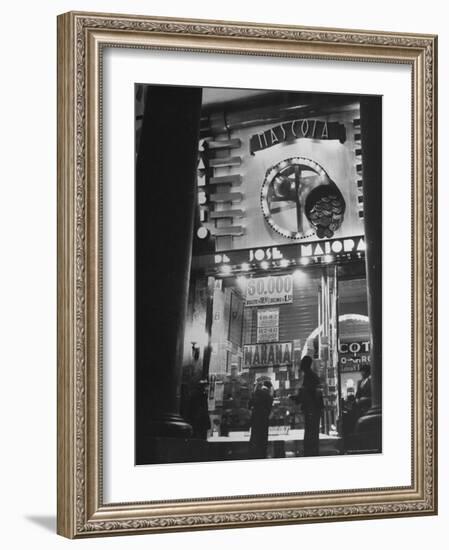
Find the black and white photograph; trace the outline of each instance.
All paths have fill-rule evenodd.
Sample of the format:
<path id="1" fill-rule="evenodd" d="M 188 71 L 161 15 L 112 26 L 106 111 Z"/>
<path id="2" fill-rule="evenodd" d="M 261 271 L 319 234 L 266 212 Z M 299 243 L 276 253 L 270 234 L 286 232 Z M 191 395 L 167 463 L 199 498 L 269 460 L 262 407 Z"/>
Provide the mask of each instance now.
<path id="1" fill-rule="evenodd" d="M 2 165 L 1 363 L 5 377 L 0 401 L 2 424 L 2 548 L 33 550 L 149 549 L 166 550 L 272 550 L 281 547 L 378 550 L 398 541 L 407 550 L 442 550 L 449 529 L 449 439 L 443 434 L 449 413 L 449 369 L 443 365 L 449 319 L 444 313 L 449 300 L 449 267 L 446 238 L 449 234 L 449 154 L 449 102 L 440 99 L 449 96 L 449 34 L 445 4 L 434 0 L 404 4 L 380 0 L 368 10 L 355 1 L 273 2 L 151 0 L 69 0 L 17 1 L 3 4 Z"/>
<path id="2" fill-rule="evenodd" d="M 139 82 L 135 87 L 135 457 L 136 465 L 231 460 L 286 459 L 382 453 L 382 96 L 312 92 L 171 86 Z"/>

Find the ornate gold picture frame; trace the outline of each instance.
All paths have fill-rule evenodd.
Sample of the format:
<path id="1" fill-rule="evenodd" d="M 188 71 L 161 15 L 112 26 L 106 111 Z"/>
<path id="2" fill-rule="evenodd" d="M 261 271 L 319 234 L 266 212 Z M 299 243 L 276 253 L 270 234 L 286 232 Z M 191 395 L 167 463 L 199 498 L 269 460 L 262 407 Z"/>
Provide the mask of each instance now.
<path id="1" fill-rule="evenodd" d="M 428 515 L 437 514 L 437 231 L 436 227 L 437 83 L 437 36 L 427 35 L 266 25 L 261 24 L 70 12 L 58 17 L 58 534 L 71 538 L 111 535 L 288 524 L 311 522 Z M 104 126 L 103 94 L 108 83 L 104 79 L 104 53 L 111 49 L 130 52 L 191 52 L 205 56 L 236 55 L 247 62 L 265 59 L 322 61 L 366 65 L 404 66 L 410 70 L 410 165 L 408 169 L 411 201 L 402 206 L 410 215 L 411 265 L 403 266 L 405 275 L 411 279 L 411 308 L 398 314 L 410 324 L 411 349 L 404 356 L 411 383 L 402 392 L 410 410 L 410 446 L 407 452 L 410 483 L 373 486 L 367 472 L 367 483 L 356 487 L 297 490 L 266 490 L 261 479 L 260 490 L 249 494 L 212 494 L 172 497 L 156 497 L 150 483 L 145 498 L 105 499 L 105 470 L 108 448 L 104 444 L 108 408 L 104 408 L 104 380 L 108 364 L 104 352 L 105 295 L 103 281 L 109 278 L 102 260 L 107 228 L 104 224 L 104 199 L 107 194 L 103 158 Z M 394 422 L 392 408 L 384 413 L 383 422 Z M 393 304 L 384 304 L 384 315 L 388 316 Z M 278 311 L 270 319 L 260 319 L 277 323 Z M 133 379 L 134 365 L 129 364 L 129 378 Z M 134 173 L 129 174 L 129 185 L 133 187 Z M 241 87 L 237 74 L 233 86 Z"/>

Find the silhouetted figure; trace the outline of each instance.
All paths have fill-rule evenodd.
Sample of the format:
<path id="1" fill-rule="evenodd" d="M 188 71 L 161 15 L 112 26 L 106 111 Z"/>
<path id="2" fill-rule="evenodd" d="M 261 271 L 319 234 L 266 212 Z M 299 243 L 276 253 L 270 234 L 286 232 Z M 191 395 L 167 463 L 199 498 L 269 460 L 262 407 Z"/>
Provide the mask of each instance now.
<path id="1" fill-rule="evenodd" d="M 229 435 L 230 427 L 231 420 L 229 414 L 225 412 L 222 416 L 221 423 L 221 428 L 220 435 L 226 437 L 230 436 Z"/>
<path id="2" fill-rule="evenodd" d="M 272 407 L 273 397 L 273 387 L 270 381 L 266 381 L 257 385 L 249 405 L 252 410 L 251 425 L 250 448 L 250 458 L 266 458 L 268 443 L 269 419 Z"/>
<path id="3" fill-rule="evenodd" d="M 365 415 L 371 406 L 371 384 L 370 365 L 362 365 L 360 369 L 361 374 L 362 378 L 358 381 L 357 388 L 355 396 L 355 402 L 357 414 L 358 418 Z"/>
<path id="4" fill-rule="evenodd" d="M 355 424 L 357 420 L 357 414 L 355 401 L 355 397 L 354 393 L 348 393 L 346 399 L 343 399 L 341 404 L 342 412 L 342 424 L 343 446 L 345 451 L 351 449 L 353 432 L 354 432 Z"/>
<path id="5" fill-rule="evenodd" d="M 208 406 L 207 381 L 201 380 L 193 391 L 190 398 L 189 407 L 187 416 L 193 430 L 192 437 L 193 438 L 206 440 L 208 431 L 211 427 Z"/>
<path id="6" fill-rule="evenodd" d="M 295 400 L 296 402 L 301 404 L 302 410 L 304 417 L 305 430 L 304 435 L 304 456 L 315 456 L 319 455 L 319 432 L 321 415 L 323 408 L 323 400 L 319 378 L 312 369 L 312 358 L 309 356 L 304 356 L 301 361 L 300 367 L 304 374 L 303 383 Z"/>

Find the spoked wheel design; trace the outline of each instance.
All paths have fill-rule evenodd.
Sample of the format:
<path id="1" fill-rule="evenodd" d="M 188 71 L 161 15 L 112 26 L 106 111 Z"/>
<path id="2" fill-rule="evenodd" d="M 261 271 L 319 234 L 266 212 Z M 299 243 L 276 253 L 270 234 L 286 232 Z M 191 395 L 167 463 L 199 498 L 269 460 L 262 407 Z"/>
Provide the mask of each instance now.
<path id="1" fill-rule="evenodd" d="M 267 221 L 273 229 L 282 235 L 294 239 L 304 239 L 315 234 L 320 238 L 331 238 L 342 224 L 346 205 L 343 196 L 337 186 L 318 163 L 304 157 L 296 157 L 284 160 L 270 168 L 267 172 L 262 188 L 261 195 L 262 210 Z"/>

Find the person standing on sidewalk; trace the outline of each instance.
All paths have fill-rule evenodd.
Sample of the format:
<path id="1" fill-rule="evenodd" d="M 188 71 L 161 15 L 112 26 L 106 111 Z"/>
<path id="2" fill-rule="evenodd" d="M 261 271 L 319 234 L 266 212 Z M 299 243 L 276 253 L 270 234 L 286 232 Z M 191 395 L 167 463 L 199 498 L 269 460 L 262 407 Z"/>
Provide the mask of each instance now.
<path id="1" fill-rule="evenodd" d="M 319 456 L 319 432 L 321 415 L 324 405 L 319 376 L 312 370 L 312 358 L 309 356 L 304 356 L 301 361 L 300 368 L 304 375 L 302 387 L 299 390 L 298 395 L 292 398 L 296 403 L 300 404 L 303 411 L 305 428 L 304 435 L 304 456 Z"/>
<path id="2" fill-rule="evenodd" d="M 274 390 L 270 381 L 267 380 L 257 385 L 249 405 L 252 410 L 251 423 L 250 450 L 250 458 L 266 458 L 268 445 L 269 419 L 272 407 Z"/>

